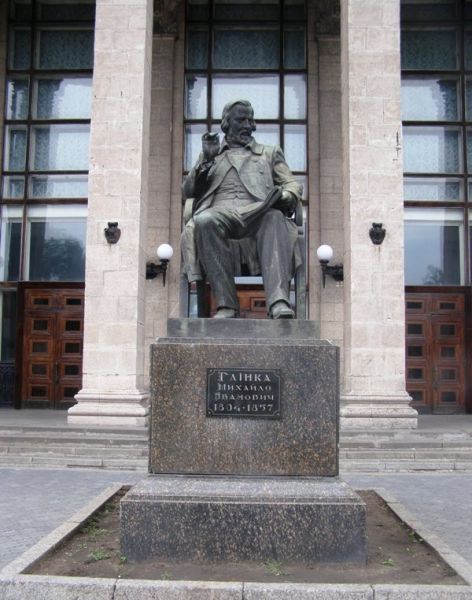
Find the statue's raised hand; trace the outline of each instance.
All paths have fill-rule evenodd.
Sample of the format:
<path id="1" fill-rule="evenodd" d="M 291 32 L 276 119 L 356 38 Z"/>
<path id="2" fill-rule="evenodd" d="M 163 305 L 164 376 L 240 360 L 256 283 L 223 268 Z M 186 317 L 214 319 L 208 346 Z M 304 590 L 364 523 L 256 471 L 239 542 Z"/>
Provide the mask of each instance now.
<path id="1" fill-rule="evenodd" d="M 212 133 L 208 132 L 202 135 L 202 149 L 205 162 L 213 162 L 220 149 L 219 137 L 218 133 Z"/>

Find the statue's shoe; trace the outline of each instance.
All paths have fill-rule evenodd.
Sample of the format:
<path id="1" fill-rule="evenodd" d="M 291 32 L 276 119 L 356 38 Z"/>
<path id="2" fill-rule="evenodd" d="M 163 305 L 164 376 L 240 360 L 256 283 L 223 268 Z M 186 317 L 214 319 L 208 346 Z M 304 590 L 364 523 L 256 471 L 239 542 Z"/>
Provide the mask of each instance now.
<path id="1" fill-rule="evenodd" d="M 295 314 L 291 307 L 287 305 L 284 301 L 276 301 L 271 308 L 271 315 L 272 319 L 295 319 Z"/>
<path id="2" fill-rule="evenodd" d="M 214 316 L 214 318 L 220 318 L 218 319 L 225 318 L 236 318 L 236 310 L 230 308 L 224 307 L 220 308 L 219 308 Z"/>

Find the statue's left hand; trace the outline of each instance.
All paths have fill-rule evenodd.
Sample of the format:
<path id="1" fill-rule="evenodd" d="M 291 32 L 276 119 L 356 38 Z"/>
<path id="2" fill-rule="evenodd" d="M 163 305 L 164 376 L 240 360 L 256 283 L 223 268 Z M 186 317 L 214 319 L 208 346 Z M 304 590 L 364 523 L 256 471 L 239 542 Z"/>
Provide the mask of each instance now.
<path id="1" fill-rule="evenodd" d="M 283 190 L 281 199 L 277 202 L 276 207 L 288 216 L 292 215 L 296 208 L 297 203 L 297 199 L 290 191 Z"/>

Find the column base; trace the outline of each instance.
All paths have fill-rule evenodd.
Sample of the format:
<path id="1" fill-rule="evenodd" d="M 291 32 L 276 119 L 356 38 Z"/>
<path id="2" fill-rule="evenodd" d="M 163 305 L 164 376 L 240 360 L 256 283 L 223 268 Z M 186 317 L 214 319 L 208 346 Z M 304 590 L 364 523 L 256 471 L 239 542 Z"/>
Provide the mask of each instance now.
<path id="1" fill-rule="evenodd" d="M 411 398 L 406 392 L 402 394 L 390 395 L 341 395 L 340 424 L 342 431 L 349 430 L 408 429 L 417 429 L 417 411 L 409 405 Z"/>
<path id="2" fill-rule="evenodd" d="M 75 397 L 78 402 L 68 410 L 67 424 L 78 425 L 109 426 L 148 426 L 149 416 L 148 394 L 140 391 L 124 393 L 104 392 L 96 390 L 89 390 L 83 389 Z"/>

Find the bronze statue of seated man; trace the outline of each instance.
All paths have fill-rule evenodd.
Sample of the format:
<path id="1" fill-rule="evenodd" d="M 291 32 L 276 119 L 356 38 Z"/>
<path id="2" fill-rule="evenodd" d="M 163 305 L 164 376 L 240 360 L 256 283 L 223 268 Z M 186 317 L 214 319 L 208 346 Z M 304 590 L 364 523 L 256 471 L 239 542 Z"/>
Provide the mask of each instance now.
<path id="1" fill-rule="evenodd" d="M 301 262 L 298 244 L 298 228 L 290 217 L 301 197 L 302 188 L 291 173 L 280 147 L 261 145 L 251 136 L 256 129 L 252 105 L 247 100 L 237 100 L 227 104 L 223 110 L 221 128 L 225 135 L 221 147 L 217 135 L 208 133 L 203 136 L 203 150 L 197 162 L 185 179 L 183 185 L 183 196 L 186 206 L 184 213 L 185 226 L 182 236 L 183 269 L 190 283 L 207 277 L 217 308 L 215 318 L 235 318 L 240 313 L 234 277 L 239 275 L 242 263 L 252 275 L 262 274 L 268 310 L 271 319 L 294 318 L 289 298 L 290 281 Z"/>

